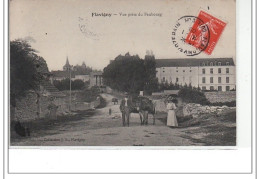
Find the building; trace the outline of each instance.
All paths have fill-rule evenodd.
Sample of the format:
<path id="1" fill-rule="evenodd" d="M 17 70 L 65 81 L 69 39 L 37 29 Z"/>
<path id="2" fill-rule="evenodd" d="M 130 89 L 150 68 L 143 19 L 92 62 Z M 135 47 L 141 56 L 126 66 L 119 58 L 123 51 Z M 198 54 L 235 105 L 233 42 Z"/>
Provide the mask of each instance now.
<path id="1" fill-rule="evenodd" d="M 77 65 L 73 67 L 69 62 L 68 58 L 67 56 L 65 65 L 63 66 L 63 70 L 52 71 L 51 73 L 51 77 L 50 79 L 53 84 L 54 79 L 55 80 L 61 81 L 62 80 L 71 78 L 72 81 L 77 80 L 81 80 L 84 82 L 89 82 L 90 80 L 90 74 L 92 70 L 91 68 L 86 66 L 85 62 L 82 63 L 82 65 Z"/>
<path id="2" fill-rule="evenodd" d="M 175 84 L 176 83 L 180 85 L 190 84 L 195 87 L 199 87 L 203 90 L 210 90 L 225 91 L 236 90 L 236 72 L 234 63 L 233 58 L 206 58 L 204 59 L 156 59 L 156 75 L 158 79 L 159 83 L 166 83 L 166 82 Z"/>
<path id="3" fill-rule="evenodd" d="M 53 82 L 55 80 L 60 81 L 65 79 L 69 79 L 71 76 L 71 79 L 72 81 L 77 80 L 82 80 L 84 82 L 89 82 L 90 80 L 90 75 L 79 73 L 78 71 L 52 71 L 51 74 L 52 72 L 51 82 Z"/>
<path id="4" fill-rule="evenodd" d="M 63 71 L 68 71 L 72 70 L 72 65 L 69 64 L 69 61 L 67 56 L 66 61 L 66 63 L 63 67 Z"/>
<path id="5" fill-rule="evenodd" d="M 91 72 L 90 75 L 90 87 L 95 86 L 103 86 L 103 82 L 102 73 L 104 72 L 100 71 L 95 71 L 97 72 Z"/>

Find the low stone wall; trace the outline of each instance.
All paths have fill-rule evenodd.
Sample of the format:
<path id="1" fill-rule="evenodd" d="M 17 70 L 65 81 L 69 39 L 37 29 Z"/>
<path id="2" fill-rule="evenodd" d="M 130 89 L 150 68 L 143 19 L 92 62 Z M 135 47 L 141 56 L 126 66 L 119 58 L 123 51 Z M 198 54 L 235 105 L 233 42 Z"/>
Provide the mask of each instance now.
<path id="1" fill-rule="evenodd" d="M 199 104 L 191 103 L 189 103 L 183 106 L 183 115 L 186 116 L 192 116 L 193 118 L 197 118 L 199 114 L 215 113 L 217 114 L 222 112 L 224 110 L 229 109 L 233 109 L 236 107 L 220 106 L 203 106 Z"/>
<path id="2" fill-rule="evenodd" d="M 164 100 L 160 99 L 158 100 L 153 100 L 153 101 L 155 105 L 155 111 L 158 112 L 167 112 L 166 105 L 164 102 Z"/>
<path id="3" fill-rule="evenodd" d="M 235 101 L 236 99 L 236 91 L 228 91 L 222 92 L 224 91 L 219 91 L 217 92 L 205 92 L 205 95 L 208 100 L 212 103 L 219 102 L 228 102 Z"/>
<path id="4" fill-rule="evenodd" d="M 229 109 L 233 109 L 236 107 L 220 106 L 204 106 L 199 104 L 191 103 L 186 104 L 184 103 L 180 103 L 177 105 L 176 114 L 176 115 L 180 117 L 185 116 L 191 116 L 194 118 L 198 117 L 200 114 L 215 113 L 220 113 L 224 110 Z M 153 101 L 155 105 L 155 110 L 157 113 L 166 112 L 167 112 L 166 105 L 164 102 L 164 99 L 159 99 L 157 100 L 153 100 Z"/>

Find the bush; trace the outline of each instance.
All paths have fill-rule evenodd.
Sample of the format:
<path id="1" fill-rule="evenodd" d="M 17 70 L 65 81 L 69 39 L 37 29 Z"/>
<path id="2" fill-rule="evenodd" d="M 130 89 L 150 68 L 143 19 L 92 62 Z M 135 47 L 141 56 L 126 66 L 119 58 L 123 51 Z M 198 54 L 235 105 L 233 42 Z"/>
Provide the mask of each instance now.
<path id="1" fill-rule="evenodd" d="M 99 108 L 104 108 L 106 105 L 106 101 L 103 97 L 99 95 L 100 100 L 100 104 L 96 107 Z"/>
<path id="2" fill-rule="evenodd" d="M 79 99 L 84 102 L 91 102 L 95 100 L 97 100 L 95 99 L 99 96 L 100 92 L 98 87 L 92 86 L 94 87 L 92 87 L 89 89 L 85 89 L 81 91 L 78 95 L 79 95 Z"/>
<path id="3" fill-rule="evenodd" d="M 54 80 L 53 83 L 56 88 L 61 91 L 68 90 L 70 90 L 70 81 L 68 78 L 60 81 L 58 80 Z M 76 79 L 78 80 L 71 81 L 71 89 L 74 90 L 80 90 L 84 88 L 85 84 L 82 80 Z"/>
<path id="4" fill-rule="evenodd" d="M 72 90 L 79 90 L 83 89 L 83 88 L 85 85 L 85 83 L 81 80 L 78 79 L 73 81 L 72 82 L 71 86 Z"/>
<path id="5" fill-rule="evenodd" d="M 193 87 L 190 85 L 188 86 L 186 85 L 182 87 L 181 88 L 178 93 L 178 96 L 182 98 L 184 102 L 191 103 L 195 103 L 203 105 L 209 105 L 210 103 L 203 92 L 200 89 Z"/>

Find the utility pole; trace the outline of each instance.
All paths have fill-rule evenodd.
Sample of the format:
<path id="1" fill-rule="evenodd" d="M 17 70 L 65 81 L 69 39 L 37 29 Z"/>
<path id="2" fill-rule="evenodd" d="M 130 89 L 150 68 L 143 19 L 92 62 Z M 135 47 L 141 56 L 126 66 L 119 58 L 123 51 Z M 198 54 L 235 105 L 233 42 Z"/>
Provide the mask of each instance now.
<path id="1" fill-rule="evenodd" d="M 72 100 L 71 95 L 71 69 L 72 67 L 69 68 L 70 76 L 70 93 L 69 106 L 69 110 L 71 114 L 71 98 Z"/>

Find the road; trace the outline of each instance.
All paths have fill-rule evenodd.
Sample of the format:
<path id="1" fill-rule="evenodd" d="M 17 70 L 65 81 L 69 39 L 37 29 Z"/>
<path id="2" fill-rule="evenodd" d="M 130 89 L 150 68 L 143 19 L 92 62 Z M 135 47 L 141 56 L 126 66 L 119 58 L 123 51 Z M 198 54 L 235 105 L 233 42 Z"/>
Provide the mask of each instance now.
<path id="1" fill-rule="evenodd" d="M 139 114 L 131 114 L 130 127 L 123 127 L 122 125 L 121 114 L 119 108 L 119 104 L 114 105 L 111 101 L 113 96 L 109 94 L 102 94 L 102 96 L 107 102 L 106 108 L 97 109 L 94 115 L 84 117 L 80 120 L 69 121 L 50 127 L 44 131 L 44 134 L 38 135 L 32 135 L 30 137 L 19 140 L 12 141 L 11 145 L 18 146 L 180 146 L 203 145 L 199 143 L 195 143 L 188 139 L 182 137 L 185 133 L 185 129 L 181 128 L 170 128 L 166 126 L 161 121 L 157 120 L 155 125 L 152 125 L 152 116 L 149 116 L 149 124 L 146 126 L 140 126 Z M 112 115 L 109 115 L 109 109 L 112 109 Z"/>

